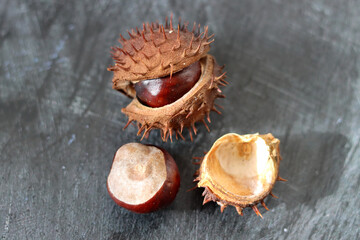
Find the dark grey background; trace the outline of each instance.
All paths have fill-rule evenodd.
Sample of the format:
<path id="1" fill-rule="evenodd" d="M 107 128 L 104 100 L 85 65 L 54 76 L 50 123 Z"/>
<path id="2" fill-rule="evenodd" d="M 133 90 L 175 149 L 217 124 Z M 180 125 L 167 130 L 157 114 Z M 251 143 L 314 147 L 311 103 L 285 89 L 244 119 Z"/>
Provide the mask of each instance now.
<path id="1" fill-rule="evenodd" d="M 319 0 L 297 1 L 274 0 L 268 1 L 238 0 L 165 1 L 64 1 L 40 1 L 0 0 L 0 239 L 360 239 L 359 149 L 360 131 L 360 75 L 360 1 Z M 220 64 L 225 64 L 230 86 L 223 89 L 227 99 L 217 101 L 224 106 L 223 116 L 212 114 L 211 134 L 199 124 L 199 133 L 194 142 L 185 141 L 162 143 L 158 132 L 152 134 L 146 142 L 164 147 L 174 156 L 180 169 L 182 181 L 178 196 L 169 208 L 146 215 L 134 214 L 115 205 L 107 194 L 106 181 L 113 155 L 120 145 L 133 141 L 139 141 L 134 127 L 121 131 L 127 120 L 120 110 L 131 101 L 111 88 L 111 73 L 105 69 L 111 64 L 110 46 L 116 44 L 119 34 L 146 21 L 162 20 L 171 13 L 190 22 L 196 21 L 207 25 L 216 38 L 211 51 Z M 241 133 L 271 132 L 281 140 L 281 151 L 283 158 L 280 168 L 281 176 L 288 179 L 287 183 L 277 183 L 273 191 L 280 199 L 267 198 L 266 203 L 271 210 L 267 212 L 260 206 L 264 219 L 260 219 L 249 209 L 244 211 L 244 217 L 238 216 L 234 208 L 228 207 L 222 215 L 214 202 L 202 206 L 201 190 L 185 192 L 193 186 L 192 176 L 197 167 L 191 164 L 192 156 L 200 156 L 218 137 L 229 132 Z"/>

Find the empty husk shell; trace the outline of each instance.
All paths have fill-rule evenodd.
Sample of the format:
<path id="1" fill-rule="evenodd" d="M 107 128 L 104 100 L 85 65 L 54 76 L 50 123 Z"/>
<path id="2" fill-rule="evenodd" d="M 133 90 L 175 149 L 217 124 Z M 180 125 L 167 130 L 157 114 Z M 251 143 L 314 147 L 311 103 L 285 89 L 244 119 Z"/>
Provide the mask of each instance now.
<path id="1" fill-rule="evenodd" d="M 196 172 L 197 178 L 193 181 L 198 181 L 197 187 L 205 189 L 203 193 L 204 198 L 203 205 L 210 201 L 215 201 L 221 208 L 221 213 L 229 205 L 234 206 L 239 214 L 242 215 L 242 210 L 247 207 L 251 207 L 258 216 L 262 216 L 256 205 L 260 203 L 268 210 L 263 200 L 269 195 L 277 197 L 271 193 L 276 181 L 287 181 L 279 176 L 278 170 L 281 159 L 279 149 L 279 139 L 273 137 L 271 133 L 263 135 L 256 134 L 240 135 L 233 133 L 229 133 L 218 139 L 202 159 L 200 169 Z"/>

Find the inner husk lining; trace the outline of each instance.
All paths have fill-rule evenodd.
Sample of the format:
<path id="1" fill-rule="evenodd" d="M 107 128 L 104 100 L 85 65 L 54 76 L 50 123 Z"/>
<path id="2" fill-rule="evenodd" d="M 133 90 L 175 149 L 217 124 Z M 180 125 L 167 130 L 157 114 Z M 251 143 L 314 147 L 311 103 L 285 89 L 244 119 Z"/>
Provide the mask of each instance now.
<path id="1" fill-rule="evenodd" d="M 209 172 L 214 182 L 230 193 L 241 196 L 256 196 L 268 191 L 274 178 L 274 167 L 270 158 L 269 149 L 265 141 L 259 137 L 244 141 L 236 137 L 233 139 L 229 139 L 215 147 L 214 151 L 209 156 Z"/>

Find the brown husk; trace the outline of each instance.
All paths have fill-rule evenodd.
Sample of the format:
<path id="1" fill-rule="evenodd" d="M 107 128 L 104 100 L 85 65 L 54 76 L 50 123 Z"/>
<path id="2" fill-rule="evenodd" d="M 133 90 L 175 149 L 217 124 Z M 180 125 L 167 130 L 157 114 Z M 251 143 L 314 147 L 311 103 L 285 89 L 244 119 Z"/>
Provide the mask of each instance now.
<path id="1" fill-rule="evenodd" d="M 172 141 L 172 135 L 183 137 L 182 132 L 184 128 L 192 128 L 192 129 L 196 135 L 195 122 L 200 121 L 206 124 L 204 119 L 206 118 L 210 121 L 209 115 L 211 110 L 218 111 L 213 105 L 216 98 L 220 97 L 224 97 L 221 93 L 219 86 L 220 81 L 224 78 L 224 74 L 221 74 L 221 67 L 217 65 L 214 58 L 210 55 L 207 55 L 200 60 L 202 71 L 201 77 L 192 89 L 182 97 L 173 103 L 157 108 L 148 107 L 142 104 L 135 98 L 127 107 L 122 109 L 122 112 L 126 114 L 129 118 L 128 124 L 132 121 L 136 120 L 139 125 L 139 129 L 138 136 L 143 130 L 144 132 L 143 137 L 146 137 L 151 130 L 156 128 L 161 129 L 161 135 L 163 140 L 166 141 L 169 136 Z M 192 139 L 192 134 L 190 129 L 191 137 Z"/>
<path id="2" fill-rule="evenodd" d="M 174 27 L 171 16 L 170 22 L 166 21 L 165 25 L 154 23 L 144 23 L 142 29 L 131 30 L 129 33 L 130 39 L 126 39 L 120 34 L 119 42 L 122 44 L 122 48 L 118 47 L 113 47 L 113 57 L 115 61 L 115 65 L 107 69 L 114 72 L 113 80 L 113 88 L 134 99 L 127 107 L 121 110 L 128 116 L 129 120 L 125 128 L 133 121 L 137 121 L 139 129 L 138 135 L 144 131 L 143 137 L 147 137 L 152 129 L 158 128 L 161 132 L 161 136 L 164 141 L 173 136 L 184 138 L 182 134 L 183 128 L 191 128 L 196 135 L 195 122 L 202 121 L 205 125 L 207 129 L 209 129 L 205 121 L 205 116 L 210 123 L 209 114 L 211 110 L 220 113 L 214 106 L 214 100 L 219 97 L 224 97 L 221 92 L 218 85 L 226 85 L 225 77 L 225 73 L 222 73 L 222 67 L 219 67 L 212 56 L 207 54 L 213 41 L 212 36 L 208 36 L 208 27 L 204 27 L 204 32 L 200 33 L 200 25 L 196 26 L 195 22 L 192 31 L 187 30 L 187 24 L 181 24 L 180 20 L 178 25 Z M 191 90 L 175 102 L 165 106 L 157 108 L 153 108 L 145 106 L 136 99 L 135 84 L 140 81 L 168 76 L 187 67 L 196 61 L 200 61 L 202 68 L 202 74 L 199 80 Z M 189 132 L 191 140 L 193 139 L 191 129 Z"/>
<path id="3" fill-rule="evenodd" d="M 269 149 L 269 155 L 274 164 L 275 168 L 273 175 L 272 181 L 269 185 L 269 190 L 262 193 L 256 196 L 251 197 L 247 196 L 240 196 L 232 193 L 214 181 L 209 173 L 209 169 L 210 165 L 207 164 L 209 154 L 213 154 L 214 149 L 218 146 L 219 142 L 218 141 L 228 136 L 231 137 L 230 134 L 225 135 L 216 141 L 213 146 L 210 150 L 205 156 L 201 162 L 200 169 L 196 172 L 197 178 L 193 181 L 198 181 L 197 187 L 201 188 L 205 188 L 203 193 L 204 199 L 203 205 L 211 201 L 216 202 L 221 208 L 221 213 L 229 205 L 233 205 L 241 216 L 243 208 L 250 207 L 253 209 L 258 216 L 262 217 L 262 216 L 256 205 L 259 203 L 261 203 L 267 211 L 268 210 L 263 200 L 269 195 L 276 197 L 271 191 L 276 181 L 287 181 L 279 176 L 278 169 L 281 159 L 279 149 L 279 145 L 280 141 L 273 137 L 272 133 L 261 135 L 256 134 L 248 135 L 242 135 L 232 134 L 243 139 L 255 138 L 258 137 L 263 139 L 266 143 Z"/>
<path id="4" fill-rule="evenodd" d="M 113 57 L 115 61 L 115 65 L 107 69 L 114 72 L 113 83 L 113 88 L 125 92 L 129 97 L 134 95 L 128 92 L 129 81 L 133 83 L 138 81 L 163 77 L 179 71 L 190 65 L 206 55 L 210 48 L 211 39 L 208 35 L 208 27 L 204 28 L 204 32 L 200 33 L 198 28 L 193 28 L 193 32 L 188 30 L 186 25 L 178 25 L 174 29 L 171 18 L 170 24 L 160 25 L 158 23 L 144 24 L 141 31 L 137 29 L 129 32 L 130 39 L 126 39 L 121 35 L 119 41 L 122 45 L 122 48 L 116 47 L 112 48 Z"/>

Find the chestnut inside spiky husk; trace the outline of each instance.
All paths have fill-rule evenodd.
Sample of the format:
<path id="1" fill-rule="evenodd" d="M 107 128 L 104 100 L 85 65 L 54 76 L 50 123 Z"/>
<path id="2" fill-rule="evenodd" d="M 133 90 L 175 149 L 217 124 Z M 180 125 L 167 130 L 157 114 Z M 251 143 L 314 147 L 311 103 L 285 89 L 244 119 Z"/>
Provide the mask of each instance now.
<path id="1" fill-rule="evenodd" d="M 251 207 L 257 215 L 262 216 L 256 205 L 260 203 L 268 210 L 263 200 L 269 195 L 276 196 L 271 193 L 276 181 L 281 181 L 285 180 L 279 177 L 278 170 L 281 159 L 279 148 L 280 141 L 271 134 L 260 135 L 258 134 L 240 135 L 233 133 L 229 133 L 218 139 L 202 160 L 200 168 L 197 173 L 198 175 L 195 181 L 198 181 L 197 186 L 205 189 L 203 193 L 204 199 L 203 205 L 210 201 L 214 201 L 221 206 L 221 213 L 229 205 L 235 206 L 237 211 L 241 216 L 243 208 L 247 207 Z"/>
<path id="2" fill-rule="evenodd" d="M 132 122 L 136 120 L 139 129 L 138 134 L 144 133 L 142 137 L 147 137 L 152 129 L 160 129 L 162 139 L 165 141 L 174 134 L 184 139 L 182 132 L 184 128 L 188 128 L 191 140 L 193 139 L 192 132 L 197 133 L 195 123 L 201 120 L 209 130 L 204 118 L 210 122 L 210 111 L 220 112 L 214 106 L 214 99 L 224 97 L 218 86 L 227 84 L 222 68 L 216 64 L 214 57 L 207 54 L 213 41 L 212 36 L 208 36 L 208 27 L 204 27 L 204 32 L 200 32 L 200 26 L 194 25 L 192 31 L 187 30 L 187 24 L 179 24 L 174 29 L 171 17 L 170 22 L 166 21 L 165 26 L 157 23 L 143 24 L 141 31 L 137 28 L 129 33 L 130 39 L 126 39 L 120 34 L 122 48 L 116 47 L 112 48 L 115 65 L 107 69 L 114 72 L 113 87 L 134 99 L 127 107 L 121 110 L 130 118 L 125 128 Z M 175 101 L 160 107 L 149 107 L 137 98 L 135 84 L 153 79 L 172 78 L 173 74 L 180 72 L 196 62 L 200 63 L 201 73 L 195 85 Z M 176 93 L 176 88 L 171 91 Z"/>

